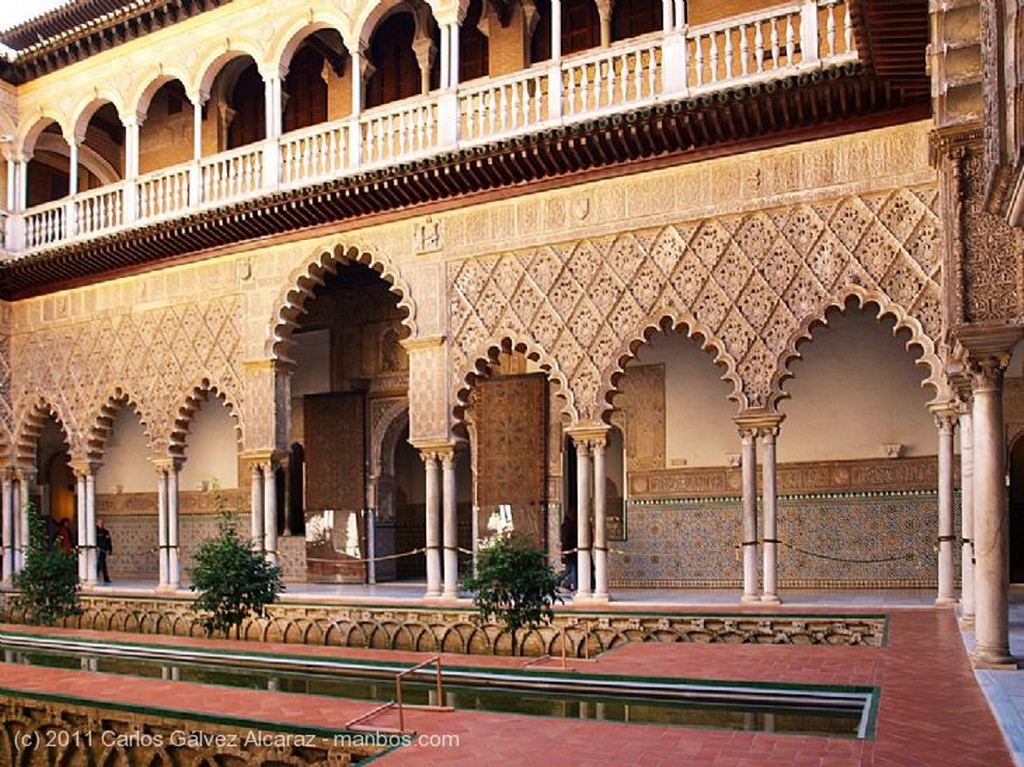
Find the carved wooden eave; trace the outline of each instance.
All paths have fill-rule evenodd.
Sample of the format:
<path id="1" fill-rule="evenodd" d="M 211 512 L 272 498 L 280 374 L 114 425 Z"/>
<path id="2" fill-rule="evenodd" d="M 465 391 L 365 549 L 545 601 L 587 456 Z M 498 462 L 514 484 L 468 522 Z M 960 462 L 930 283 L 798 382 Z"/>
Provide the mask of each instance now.
<path id="1" fill-rule="evenodd" d="M 15 84 L 24 83 L 118 46 L 231 2 L 231 0 L 149 0 L 139 3 L 127 3 L 123 0 L 80 0 L 48 12 L 6 31 L 0 32 L 0 42 L 19 52 L 13 61 L 0 57 L 0 79 Z"/>
<path id="2" fill-rule="evenodd" d="M 926 118 L 930 112 L 927 98 L 905 100 L 883 80 L 854 64 L 764 85 L 747 86 L 695 99 L 678 101 L 436 156 L 223 207 L 169 221 L 46 249 L 12 261 L 0 268 L 0 298 L 11 300 L 45 293 L 245 247 L 273 238 L 307 236 L 442 210 L 472 202 L 571 185 L 608 176 L 645 171 L 730 154 L 871 129 Z"/>

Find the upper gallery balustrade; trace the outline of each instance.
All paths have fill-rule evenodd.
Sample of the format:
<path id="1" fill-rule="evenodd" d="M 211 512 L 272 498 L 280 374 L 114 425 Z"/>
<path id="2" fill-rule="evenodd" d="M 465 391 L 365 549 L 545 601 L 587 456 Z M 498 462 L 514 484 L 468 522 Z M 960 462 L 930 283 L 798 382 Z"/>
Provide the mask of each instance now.
<path id="1" fill-rule="evenodd" d="M 138 175 L 138 126 L 129 132 L 125 147 L 126 178 L 30 207 L 24 188 L 9 195 L 3 246 L 10 257 L 155 223 L 246 200 L 439 154 L 679 99 L 688 98 L 856 61 L 858 57 L 847 0 L 808 0 L 803 3 L 777 6 L 715 23 L 671 28 L 568 56 L 557 56 L 518 72 L 454 85 L 442 70 L 440 85 L 426 93 L 361 110 L 358 103 L 350 115 L 285 132 L 269 130 L 267 137 L 239 147 Z M 77 149 L 72 146 L 72 163 L 77 162 Z M 77 187 L 73 164 L 71 190 Z M 9 169 L 9 185 L 18 176 Z"/>

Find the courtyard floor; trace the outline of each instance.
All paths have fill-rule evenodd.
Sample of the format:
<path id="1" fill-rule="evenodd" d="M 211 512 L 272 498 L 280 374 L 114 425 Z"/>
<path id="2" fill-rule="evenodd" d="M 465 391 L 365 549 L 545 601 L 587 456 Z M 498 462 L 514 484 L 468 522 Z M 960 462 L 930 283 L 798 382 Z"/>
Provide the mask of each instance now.
<path id="1" fill-rule="evenodd" d="M 874 738 L 865 740 L 532 717 L 463 710 L 452 713 L 406 711 L 406 725 L 421 734 L 448 736 L 446 746 L 408 745 L 377 759 L 373 765 L 487 764 L 574 765 L 705 765 L 712 767 L 770 765 L 905 765 L 909 767 L 1012 767 L 1015 753 L 1024 753 L 1024 672 L 973 671 L 966 652 L 974 638 L 960 630 L 955 609 L 931 606 L 933 595 L 925 592 L 783 593 L 786 604 L 770 612 L 883 612 L 889 617 L 888 642 L 881 648 L 765 645 L 632 644 L 607 652 L 591 663 L 567 662 L 588 673 L 755 682 L 759 681 L 878 686 L 881 692 Z M 222 688 L 187 683 L 107 676 L 102 685 L 102 699 L 142 707 L 157 700 L 175 710 L 342 729 L 345 723 L 372 708 L 371 703 L 276 692 Z M 58 692 L 84 698 L 97 698 L 96 675 L 86 672 L 0 664 L 0 687 L 32 693 Z M 768 608 L 738 608 L 734 592 L 652 592 L 617 592 L 614 608 L 697 609 L 708 612 L 765 612 Z M 239 650 L 414 661 L 425 655 L 332 647 L 243 643 Z M 343 595 L 345 600 L 400 601 L 415 595 L 409 588 L 381 586 Z M 447 655 L 444 662 L 463 666 L 520 667 L 524 660 L 483 656 Z M 1014 593 L 1012 650 L 1024 656 L 1024 593 Z M 290 589 L 289 599 L 338 599 L 337 587 Z M 174 645 L 239 646 L 226 640 L 175 639 Z M 397 715 L 388 711 L 371 719 L 375 726 L 397 726 Z M 168 643 L 168 636 L 121 635 L 120 639 Z M 44 632 L 111 638 L 109 633 L 47 629 Z M 131 584 L 115 585 L 110 591 L 132 590 Z M 24 626 L 2 626 L 3 630 L 26 631 Z"/>

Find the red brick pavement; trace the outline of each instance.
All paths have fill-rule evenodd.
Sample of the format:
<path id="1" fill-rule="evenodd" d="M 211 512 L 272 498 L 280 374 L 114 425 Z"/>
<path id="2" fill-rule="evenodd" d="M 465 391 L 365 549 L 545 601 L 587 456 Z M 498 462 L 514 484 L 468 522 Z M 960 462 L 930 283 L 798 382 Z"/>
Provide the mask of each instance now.
<path id="1" fill-rule="evenodd" d="M 579 720 L 563 720 L 471 711 L 448 713 L 408 711 L 405 723 L 424 736 L 458 736 L 458 746 L 408 745 L 374 762 L 375 766 L 451 764 L 456 765 L 697 765 L 715 767 L 898 765 L 909 767 L 1014 767 L 1000 730 L 975 679 L 952 610 L 936 608 L 890 608 L 889 644 L 884 648 L 751 645 L 631 644 L 578 667 L 593 673 L 743 681 L 776 681 L 879 686 L 882 692 L 874 740 L 867 740 L 711 730 Z M 338 728 L 370 707 L 366 702 L 108 676 L 102 684 L 102 698 L 134 705 L 158 705 L 183 711 Z M 91 673 L 0 664 L 0 687 L 95 698 L 99 686 Z M 422 659 L 420 654 L 338 648 L 261 644 L 174 638 L 174 645 L 212 646 L 264 652 L 401 660 Z M 523 663 L 516 659 L 450 655 L 445 662 L 464 666 L 511 667 Z M 49 633 L 168 643 L 170 638 L 45 629 Z M 376 726 L 396 726 L 397 716 L 389 711 L 372 719 Z M 28 630 L 15 625 L 3 630 Z"/>

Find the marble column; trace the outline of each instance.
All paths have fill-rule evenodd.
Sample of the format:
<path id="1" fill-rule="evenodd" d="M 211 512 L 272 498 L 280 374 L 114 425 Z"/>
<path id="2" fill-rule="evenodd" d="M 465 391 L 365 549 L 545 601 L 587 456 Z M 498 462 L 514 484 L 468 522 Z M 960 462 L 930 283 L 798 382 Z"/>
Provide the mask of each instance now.
<path id="1" fill-rule="evenodd" d="M 562 54 L 561 47 L 561 0 L 551 0 L 551 60 L 556 61 L 561 58 Z"/>
<path id="2" fill-rule="evenodd" d="M 441 90 L 446 90 L 450 87 L 451 77 L 450 73 L 451 59 L 450 46 L 452 24 L 442 24 L 439 29 L 440 35 L 440 77 L 439 86 Z"/>
<path id="3" fill-rule="evenodd" d="M 975 627 L 976 645 L 972 657 L 976 666 L 1016 667 L 1009 646 L 1009 524 L 1005 484 L 1002 388 L 1003 373 L 1009 357 L 1008 353 L 1002 355 L 981 355 L 971 360 L 972 386 L 974 401 L 974 534 L 976 559 L 975 568 Z"/>
<path id="4" fill-rule="evenodd" d="M 17 473 L 17 518 L 18 522 L 17 549 L 17 558 L 16 571 L 23 570 L 30 539 L 30 529 L 28 515 L 30 488 L 33 472 L 25 469 L 19 469 Z"/>
<path id="5" fill-rule="evenodd" d="M 606 489 L 606 440 L 596 438 L 592 443 L 594 482 L 594 519 L 593 550 L 595 580 L 593 597 L 595 601 L 609 602 Z"/>
<path id="6" fill-rule="evenodd" d="M 460 82 L 460 25 L 457 23 L 451 25 L 450 54 L 450 71 L 449 88 L 457 88 Z"/>
<path id="7" fill-rule="evenodd" d="M 76 493 L 75 497 L 76 513 L 78 572 L 79 581 L 83 583 L 87 582 L 89 569 L 88 565 L 87 530 L 87 518 L 85 505 L 86 497 L 86 482 L 85 473 L 75 472 Z"/>
<path id="8" fill-rule="evenodd" d="M 758 591 L 757 513 L 756 450 L 756 429 L 742 428 L 740 433 L 742 446 L 741 459 L 743 505 L 742 518 L 742 538 L 743 588 L 742 603 L 749 603 L 761 601 Z"/>
<path id="9" fill-rule="evenodd" d="M 440 471 L 437 453 L 432 451 L 422 451 L 421 455 L 424 462 L 426 485 L 425 513 L 426 537 L 425 543 L 426 551 L 426 565 L 427 585 L 425 598 L 439 598 L 442 594 L 441 530 L 440 487 Z"/>
<path id="10" fill-rule="evenodd" d="M 263 476 L 264 548 L 266 558 L 271 564 L 279 564 L 277 510 L 277 500 L 275 468 L 273 461 L 269 460 L 263 467 Z"/>
<path id="11" fill-rule="evenodd" d="M 592 598 L 591 563 L 591 465 L 588 440 L 574 437 L 576 445 L 577 473 L 577 588 L 575 599 L 588 600 Z"/>
<path id="12" fill-rule="evenodd" d="M 168 588 L 175 590 L 180 589 L 180 510 L 179 499 L 180 493 L 179 478 L 180 462 L 176 460 L 171 463 L 167 474 L 168 480 L 167 502 L 168 546 Z"/>
<path id="13" fill-rule="evenodd" d="M 973 425 L 973 396 L 964 404 L 960 417 L 961 441 L 961 571 L 961 600 L 962 620 L 968 625 L 973 625 L 975 615 L 974 530 L 974 495 L 973 478 L 974 474 Z"/>
<path id="14" fill-rule="evenodd" d="M 159 570 L 158 589 L 166 589 L 169 581 L 168 574 L 169 570 L 168 562 L 168 478 L 166 469 L 158 465 L 157 469 L 158 483 L 158 544 Z"/>
<path id="15" fill-rule="evenodd" d="M 955 575 L 954 566 L 954 546 L 956 538 L 953 528 L 954 522 L 953 502 L 954 482 L 953 464 L 954 452 L 953 438 L 956 419 L 955 405 L 950 403 L 934 410 L 933 414 L 938 431 L 938 588 L 936 604 L 942 605 L 956 603 L 954 584 Z"/>
<path id="16" fill-rule="evenodd" d="M 443 507 L 443 597 L 454 599 L 458 597 L 458 541 L 456 479 L 456 454 L 454 448 L 440 452 L 443 481 L 442 503 Z"/>
<path id="17" fill-rule="evenodd" d="M 778 605 L 781 601 L 778 595 L 778 568 L 777 557 L 778 553 L 776 467 L 776 438 L 778 434 L 778 426 L 771 426 L 760 429 L 763 451 L 762 482 L 763 534 L 763 591 L 760 602 Z"/>
<path id="18" fill-rule="evenodd" d="M 251 534 L 252 544 L 255 550 L 264 550 L 264 514 L 263 491 L 263 474 L 262 467 L 254 461 L 250 466 L 251 478 Z"/>
<path id="19" fill-rule="evenodd" d="M 95 474 L 95 466 L 90 466 L 85 478 L 85 508 L 88 557 L 88 570 L 86 584 L 95 585 L 98 581 L 97 564 L 98 564 L 96 515 L 95 502 L 96 495 Z"/>
<path id="20" fill-rule="evenodd" d="M 14 519 L 13 482 L 9 470 L 5 470 L 0 487 L 0 503 L 2 503 L 2 511 L 0 511 L 0 538 L 2 538 L 2 575 L 3 583 L 10 585 L 14 569 L 14 554 L 15 534 Z"/>

